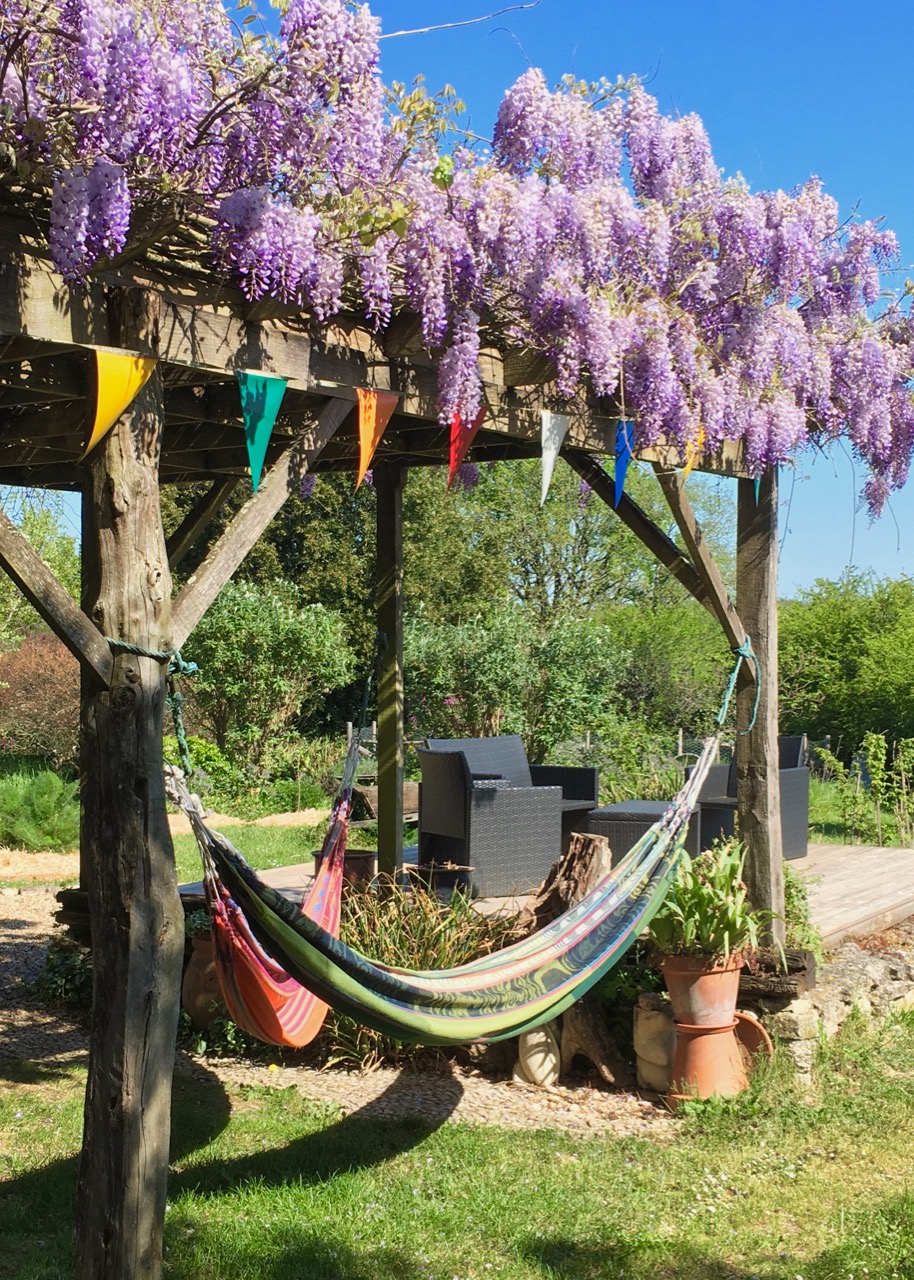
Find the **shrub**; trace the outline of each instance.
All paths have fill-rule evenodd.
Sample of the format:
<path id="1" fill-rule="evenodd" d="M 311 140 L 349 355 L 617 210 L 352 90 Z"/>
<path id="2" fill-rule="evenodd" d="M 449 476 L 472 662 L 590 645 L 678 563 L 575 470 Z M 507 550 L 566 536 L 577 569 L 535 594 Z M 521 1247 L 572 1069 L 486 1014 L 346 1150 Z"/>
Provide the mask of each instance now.
<path id="1" fill-rule="evenodd" d="M 19 648 L 0 657 L 0 749 L 7 753 L 38 757 L 55 768 L 74 768 L 78 759 L 79 713 L 79 670 L 77 662 L 59 639 L 49 634 L 36 633 L 26 638 Z"/>
<path id="2" fill-rule="evenodd" d="M 93 976 L 91 950 L 67 937 L 52 938 L 48 946 L 45 968 L 33 984 L 33 989 L 42 1000 L 52 1004 L 62 1004 L 85 1010 L 91 1008 Z"/>
<path id="3" fill-rule="evenodd" d="M 13 847 L 35 850 L 63 850 L 77 848 L 79 841 L 79 806 L 76 798 L 78 788 L 76 783 L 66 783 L 49 770 L 34 775 L 19 773 L 0 779 L 0 842 Z"/>
<path id="4" fill-rule="evenodd" d="M 228 751 L 248 772 L 258 769 L 273 737 L 297 717 L 306 718 L 314 712 L 328 691 L 341 687 L 351 678 L 353 661 L 340 616 L 318 604 L 300 608 L 295 587 L 278 581 L 269 589 L 242 583 L 228 583 L 186 644 L 186 655 L 199 664 L 200 671 L 187 685 L 188 704 L 202 726 L 207 729 L 222 751 Z"/>
<path id="5" fill-rule="evenodd" d="M 381 891 L 371 887 L 354 887 L 344 894 L 340 930 L 342 941 L 386 965 L 421 970 L 452 968 L 488 955 L 516 939 L 516 923 L 511 917 L 487 917 L 478 912 L 466 896 L 457 892 L 447 904 L 418 887 L 408 890 L 394 884 L 386 884 Z M 367 1071 L 382 1064 L 399 1065 L 425 1057 L 436 1051 L 394 1040 L 331 1009 L 314 1049 L 329 1063 L 346 1063 Z"/>

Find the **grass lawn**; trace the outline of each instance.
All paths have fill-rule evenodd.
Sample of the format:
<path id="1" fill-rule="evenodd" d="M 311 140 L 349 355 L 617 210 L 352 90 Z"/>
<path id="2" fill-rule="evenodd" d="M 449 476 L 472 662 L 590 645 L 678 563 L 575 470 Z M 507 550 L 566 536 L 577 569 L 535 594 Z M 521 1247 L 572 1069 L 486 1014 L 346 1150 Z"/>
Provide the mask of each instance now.
<path id="1" fill-rule="evenodd" d="M 225 827 L 224 834 L 239 850 L 251 866 L 260 871 L 309 861 L 314 852 L 319 849 L 327 829 L 327 821 L 315 827 L 281 827 L 259 826 L 253 823 Z M 198 881 L 202 874 L 199 853 L 193 834 L 180 834 L 173 837 L 179 884 Z M 349 849 L 377 849 L 377 826 L 351 828 L 348 844 Z M 406 844 L 415 839 L 414 829 L 406 834 Z"/>
<path id="2" fill-rule="evenodd" d="M 293 1090 L 226 1090 L 218 1080 L 176 1080 L 174 1145 L 166 1231 L 168 1276 L 173 1280 L 588 1280 L 864 1280 L 910 1280 L 914 1275 L 914 1205 L 910 1156 L 914 1127 L 914 1019 L 907 1015 L 872 1034 L 856 1022 L 821 1056 L 817 1100 L 797 1098 L 780 1065 L 736 1103 L 698 1105 L 671 1141 L 574 1137 L 544 1130 L 524 1133 L 416 1120 L 406 1123 L 348 1116 L 304 1100 Z M 11 1280 L 55 1280 L 70 1275 L 71 1201 L 81 1118 L 82 1072 L 0 1063 L 0 1277 Z"/>

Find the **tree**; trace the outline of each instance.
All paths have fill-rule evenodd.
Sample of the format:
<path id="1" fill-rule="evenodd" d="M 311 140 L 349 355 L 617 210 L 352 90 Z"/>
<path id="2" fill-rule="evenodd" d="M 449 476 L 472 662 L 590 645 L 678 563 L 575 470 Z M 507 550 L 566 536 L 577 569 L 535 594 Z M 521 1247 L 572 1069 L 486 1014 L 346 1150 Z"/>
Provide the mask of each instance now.
<path id="1" fill-rule="evenodd" d="M 190 707 L 221 748 L 250 770 L 258 768 L 272 736 L 288 726 L 296 717 L 308 718 L 329 690 L 341 686 L 351 677 L 352 659 L 339 616 L 320 605 L 299 606 L 295 587 L 278 582 L 270 590 L 247 583 L 227 584 L 186 645 L 186 656 L 199 664 L 200 671 L 190 682 Z"/>
<path id="2" fill-rule="evenodd" d="M 845 759 L 858 748 L 866 732 L 885 733 L 892 739 L 914 735 L 914 667 L 911 643 L 914 632 L 914 580 L 905 576 L 894 581 L 851 569 L 838 581 L 818 579 L 812 587 L 780 605 L 780 642 L 782 728 L 785 732 L 808 733 L 813 739 L 831 735 L 833 746 Z"/>

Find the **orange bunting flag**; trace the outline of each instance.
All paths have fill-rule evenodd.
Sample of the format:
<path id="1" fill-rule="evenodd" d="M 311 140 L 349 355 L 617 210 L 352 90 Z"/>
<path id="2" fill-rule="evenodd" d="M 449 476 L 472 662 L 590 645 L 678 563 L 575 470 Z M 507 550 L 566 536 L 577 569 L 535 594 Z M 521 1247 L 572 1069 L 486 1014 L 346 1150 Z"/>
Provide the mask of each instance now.
<path id="1" fill-rule="evenodd" d="M 459 413 L 455 413 L 452 418 L 450 432 L 450 458 L 447 490 L 451 488 L 458 471 L 478 432 L 487 411 L 487 407 L 482 405 L 473 421 L 469 426 L 464 426 L 463 421 Z"/>
<path id="2" fill-rule="evenodd" d="M 700 424 L 695 441 L 686 442 L 685 459 L 683 470 L 682 481 L 684 484 L 696 463 L 703 449 L 705 441 L 705 427 Z"/>
<path id="3" fill-rule="evenodd" d="M 358 403 L 358 422 L 360 457 L 356 489 L 360 486 L 370 466 L 375 452 L 398 402 L 399 397 L 397 393 L 356 388 Z"/>
<path id="4" fill-rule="evenodd" d="M 131 403 L 150 377 L 157 363 L 156 359 L 137 356 L 131 353 L 94 350 L 95 366 L 96 400 L 92 426 L 81 460 L 85 458 L 103 438 Z"/>

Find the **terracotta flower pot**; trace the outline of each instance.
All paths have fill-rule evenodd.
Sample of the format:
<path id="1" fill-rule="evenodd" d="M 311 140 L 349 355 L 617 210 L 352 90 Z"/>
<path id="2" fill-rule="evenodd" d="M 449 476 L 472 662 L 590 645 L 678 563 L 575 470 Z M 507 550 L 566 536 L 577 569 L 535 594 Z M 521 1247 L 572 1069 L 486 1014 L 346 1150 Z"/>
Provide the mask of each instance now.
<path id="1" fill-rule="evenodd" d="M 747 1088 L 748 1080 L 739 1044 L 734 1033 L 736 1022 L 735 1018 L 730 1024 L 716 1027 L 677 1024 L 677 1040 L 671 1071 L 671 1084 L 666 1099 L 673 1110 L 688 1099 L 705 1099 L 713 1096 L 732 1097 Z"/>
<path id="2" fill-rule="evenodd" d="M 662 963 L 662 969 L 671 1000 L 675 1021 L 692 1026 L 725 1027 L 733 1024 L 743 958 L 742 953 L 732 953 L 726 960 L 713 961 L 701 956 L 666 956 Z"/>

